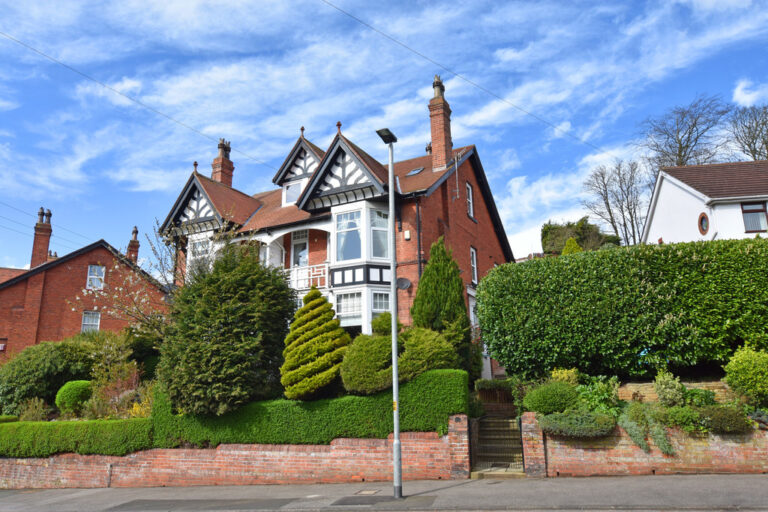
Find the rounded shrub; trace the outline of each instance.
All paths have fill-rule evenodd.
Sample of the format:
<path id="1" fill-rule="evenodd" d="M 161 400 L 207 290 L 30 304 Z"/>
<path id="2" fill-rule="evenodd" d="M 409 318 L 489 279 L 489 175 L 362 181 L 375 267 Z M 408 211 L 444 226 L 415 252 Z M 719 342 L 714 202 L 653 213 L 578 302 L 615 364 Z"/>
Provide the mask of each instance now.
<path id="1" fill-rule="evenodd" d="M 673 407 L 685 405 L 686 392 L 686 388 L 680 381 L 678 377 L 674 377 L 670 372 L 662 371 L 657 374 L 654 383 L 654 389 L 657 394 L 659 403 L 666 407 Z"/>
<path id="2" fill-rule="evenodd" d="M 286 399 L 305 400 L 317 396 L 338 379 L 344 354 L 351 341 L 349 336 L 341 326 L 330 303 L 314 286 L 303 299 L 303 306 L 296 313 L 285 343 L 283 354 L 285 361 L 280 369 L 281 379 Z"/>
<path id="3" fill-rule="evenodd" d="M 753 428 L 752 422 L 742 409 L 728 406 L 708 406 L 700 409 L 706 428 L 711 432 L 717 434 L 742 434 L 751 432 Z"/>
<path id="4" fill-rule="evenodd" d="M 613 416 L 606 414 L 578 411 L 570 411 L 568 412 L 548 414 L 537 418 L 542 431 L 549 435 L 570 438 L 596 438 L 608 436 L 614 431 L 616 424 L 616 420 Z"/>
<path id="5" fill-rule="evenodd" d="M 91 382 L 87 380 L 78 380 L 65 383 L 59 390 L 56 395 L 55 402 L 57 408 L 64 414 L 69 414 L 78 415 L 82 409 L 83 404 L 90 398 L 92 393 Z"/>
<path id="6" fill-rule="evenodd" d="M 399 377 L 401 382 L 411 380 L 418 375 L 428 370 L 441 369 L 458 369 L 461 363 L 453 345 L 449 342 L 443 334 L 429 329 L 416 327 L 405 331 L 402 335 L 403 350 L 398 359 Z"/>
<path id="7" fill-rule="evenodd" d="M 562 412 L 576 405 L 579 395 L 577 390 L 573 385 L 563 382 L 556 381 L 544 384 L 528 392 L 523 399 L 523 404 L 526 410 L 543 414 L 549 414 Z"/>
<path id="8" fill-rule="evenodd" d="M 760 407 L 768 407 L 768 352 L 761 350 L 756 350 L 748 346 L 738 349 L 724 368 L 726 374 L 725 381 L 733 390 L 745 396 L 751 404 Z"/>

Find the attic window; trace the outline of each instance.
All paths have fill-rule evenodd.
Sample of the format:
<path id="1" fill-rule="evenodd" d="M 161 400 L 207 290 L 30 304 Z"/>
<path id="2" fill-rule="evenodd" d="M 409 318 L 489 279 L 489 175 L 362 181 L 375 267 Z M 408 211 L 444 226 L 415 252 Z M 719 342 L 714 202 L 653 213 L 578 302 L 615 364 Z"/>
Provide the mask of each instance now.
<path id="1" fill-rule="evenodd" d="M 413 176 L 418 174 L 425 169 L 423 168 L 425 167 L 420 167 L 412 170 L 407 173 L 406 176 Z"/>

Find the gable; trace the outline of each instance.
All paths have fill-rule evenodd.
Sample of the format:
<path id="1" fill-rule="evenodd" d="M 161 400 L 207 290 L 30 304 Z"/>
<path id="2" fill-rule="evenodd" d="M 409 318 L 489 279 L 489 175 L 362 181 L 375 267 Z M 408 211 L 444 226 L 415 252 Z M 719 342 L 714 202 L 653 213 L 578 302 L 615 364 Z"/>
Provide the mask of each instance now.
<path id="1" fill-rule="evenodd" d="M 371 198 L 384 195 L 385 191 L 383 184 L 377 179 L 371 170 L 339 134 L 329 149 L 312 179 L 297 203 L 299 208 L 312 210 L 326 208 L 337 205 Z"/>
<path id="2" fill-rule="evenodd" d="M 193 174 L 188 181 L 168 216 L 159 229 L 162 233 L 178 235 L 192 232 L 215 229 L 222 225 L 222 220 L 215 208 L 210 198 Z"/>
<path id="3" fill-rule="evenodd" d="M 192 192 L 187 201 L 178 218 L 180 223 L 189 223 L 212 219 L 214 216 L 214 212 L 211 204 L 197 187 Z"/>
<path id="4" fill-rule="evenodd" d="M 281 183 L 284 182 L 308 178 L 314 173 L 318 166 L 319 160 L 304 148 L 300 148 L 281 181 Z"/>

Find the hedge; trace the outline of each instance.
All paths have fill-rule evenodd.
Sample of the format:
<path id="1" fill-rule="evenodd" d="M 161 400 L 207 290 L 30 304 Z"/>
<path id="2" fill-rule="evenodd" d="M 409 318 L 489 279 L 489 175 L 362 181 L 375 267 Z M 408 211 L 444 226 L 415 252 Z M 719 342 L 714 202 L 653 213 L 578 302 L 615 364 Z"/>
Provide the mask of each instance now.
<path id="1" fill-rule="evenodd" d="M 172 414 L 169 400 L 161 391 L 156 394 L 152 414 L 155 447 L 174 447 L 187 443 L 199 446 L 213 446 L 223 443 L 306 444 L 329 444 L 334 438 L 386 438 L 393 430 L 392 398 L 391 390 L 370 396 L 346 396 L 340 398 L 303 402 L 282 399 L 250 403 L 236 411 L 219 417 L 206 417 Z M 434 370 L 422 374 L 401 387 L 400 402 L 401 431 L 431 431 L 446 432 L 449 415 L 464 414 L 468 411 L 467 374 L 460 370 Z"/>
<path id="2" fill-rule="evenodd" d="M 152 426 L 148 417 L 119 420 L 66 421 L 44 422 L 19 422 L 0 424 L 0 457 L 46 457 L 60 453 L 97 454 L 119 456 L 152 447 Z"/>
<path id="3" fill-rule="evenodd" d="M 745 239 L 658 245 L 644 245 L 534 260 L 523 264 L 506 264 L 493 269 L 478 286 L 478 315 L 484 338 L 491 354 L 511 373 L 529 377 L 544 376 L 555 367 L 578 368 L 582 373 L 640 377 L 653 376 L 658 368 L 680 369 L 700 365 L 722 365 L 747 338 L 759 346 L 765 346 L 768 337 L 768 261 L 768 239 Z"/>

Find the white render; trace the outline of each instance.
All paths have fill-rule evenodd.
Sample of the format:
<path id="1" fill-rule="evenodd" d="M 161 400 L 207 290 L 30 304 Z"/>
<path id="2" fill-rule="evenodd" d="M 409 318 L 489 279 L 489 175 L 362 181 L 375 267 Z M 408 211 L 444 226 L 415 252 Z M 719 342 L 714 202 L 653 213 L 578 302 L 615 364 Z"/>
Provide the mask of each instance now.
<path id="1" fill-rule="evenodd" d="M 727 198 L 711 198 L 696 190 L 679 180 L 662 171 L 655 186 L 641 243 L 658 243 L 660 238 L 665 243 L 672 243 L 724 239 L 739 239 L 755 237 L 756 233 L 746 232 L 741 203 L 766 202 L 768 197 L 754 196 Z M 709 227 L 706 233 L 702 234 L 699 229 L 699 217 L 703 212 L 708 216 Z"/>

